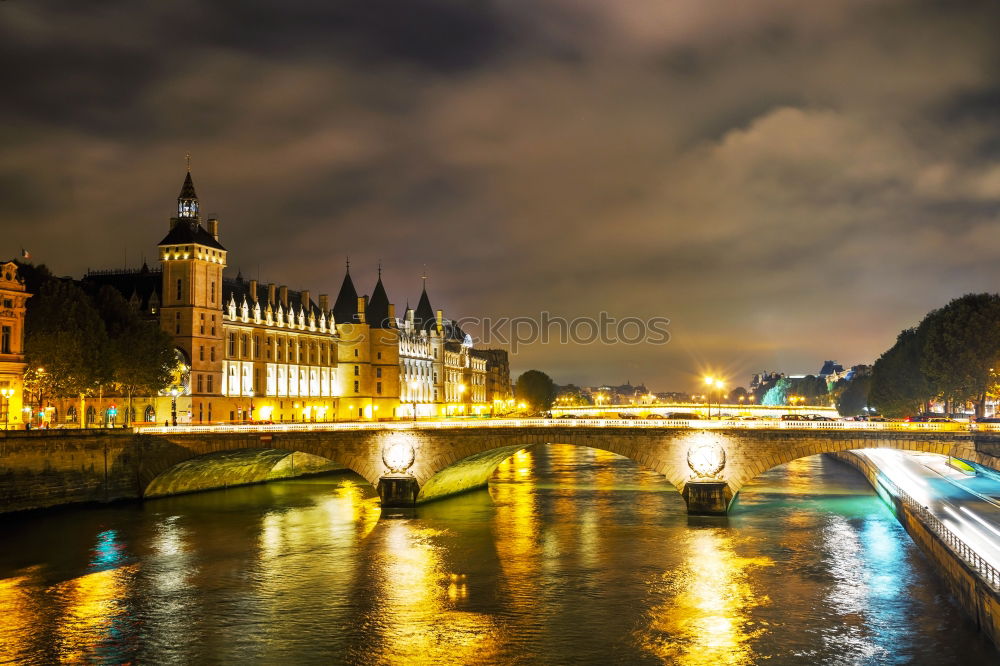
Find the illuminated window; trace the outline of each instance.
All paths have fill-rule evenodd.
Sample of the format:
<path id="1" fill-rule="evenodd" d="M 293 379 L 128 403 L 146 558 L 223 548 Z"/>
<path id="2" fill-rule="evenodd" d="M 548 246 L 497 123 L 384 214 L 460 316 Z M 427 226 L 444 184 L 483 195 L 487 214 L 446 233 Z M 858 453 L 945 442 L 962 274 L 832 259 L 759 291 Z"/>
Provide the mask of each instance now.
<path id="1" fill-rule="evenodd" d="M 0 353 L 7 354 L 11 354 L 12 327 L 6 325 L 2 327 L 2 335 L 0 335 Z"/>
<path id="2" fill-rule="evenodd" d="M 210 374 L 207 377 L 207 393 L 213 393 L 214 388 L 213 383 L 214 385 L 214 376 Z M 209 405 L 209 419 L 211 419 L 211 402 Z"/>
<path id="3" fill-rule="evenodd" d="M 376 376 L 377 378 L 381 378 L 382 376 L 382 369 L 383 368 L 380 367 L 376 368 Z"/>
<path id="4" fill-rule="evenodd" d="M 354 371 L 354 376 L 359 376 L 359 366 L 355 365 L 354 367 L 353 365 Z"/>
<path id="5" fill-rule="evenodd" d="M 203 389 L 203 375 L 198 373 L 197 378 L 197 391 L 198 393 L 202 393 Z"/>
<path id="6" fill-rule="evenodd" d="M 377 394 L 382 394 L 382 382 L 377 382 L 376 385 L 376 390 Z"/>
<path id="7" fill-rule="evenodd" d="M 359 392 L 359 381 L 354 381 L 354 392 L 357 393 Z"/>
<path id="8" fill-rule="evenodd" d="M 176 299 L 179 303 L 182 299 L 182 279 L 178 278 L 176 281 Z"/>

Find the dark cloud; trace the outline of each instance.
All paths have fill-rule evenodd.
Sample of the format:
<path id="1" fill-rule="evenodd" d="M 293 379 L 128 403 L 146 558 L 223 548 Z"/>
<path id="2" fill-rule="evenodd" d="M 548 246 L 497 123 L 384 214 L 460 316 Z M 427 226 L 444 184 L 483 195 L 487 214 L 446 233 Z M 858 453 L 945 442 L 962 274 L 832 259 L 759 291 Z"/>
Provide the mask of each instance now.
<path id="1" fill-rule="evenodd" d="M 996 4 L 852 0 L 819 3 L 773 0 L 726 5 L 688 0 L 554 0 L 367 2 L 10 2 L 0 3 L 3 103 L 0 107 L 0 213 L 8 255 L 27 245 L 34 255 L 65 274 L 152 256 L 182 179 L 184 153 L 193 152 L 195 179 L 206 210 L 219 214 L 235 270 L 318 292 L 336 292 L 347 253 L 360 290 L 369 291 L 380 258 L 390 296 L 399 307 L 416 301 L 425 264 L 433 301 L 452 315 L 534 315 L 544 310 L 567 316 L 668 316 L 674 336 L 668 346 L 528 346 L 515 360 L 515 368 L 550 367 L 561 381 L 643 380 L 660 389 L 683 389 L 702 365 L 723 368 L 737 381 L 756 370 L 812 371 L 827 357 L 846 363 L 870 361 L 928 310 L 968 291 L 996 290 L 1000 279 L 994 236 L 1000 213 L 1000 131 L 996 122 L 1000 54 L 994 33 L 1000 14 Z"/>

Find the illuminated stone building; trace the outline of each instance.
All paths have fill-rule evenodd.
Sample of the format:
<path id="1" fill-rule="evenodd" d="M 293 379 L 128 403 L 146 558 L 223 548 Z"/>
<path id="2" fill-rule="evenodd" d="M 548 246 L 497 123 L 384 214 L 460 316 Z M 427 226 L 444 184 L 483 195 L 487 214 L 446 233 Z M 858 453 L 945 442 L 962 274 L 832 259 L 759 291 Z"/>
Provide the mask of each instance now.
<path id="1" fill-rule="evenodd" d="M 220 239 L 218 218 L 201 222 L 200 203 L 189 171 L 177 200 L 177 213 L 158 246 L 160 270 L 92 271 L 83 280 L 113 286 L 139 311 L 158 320 L 178 349 L 179 371 L 173 385 L 163 395 L 140 398 L 135 421 L 170 422 L 175 402 L 178 423 L 203 423 L 225 421 L 315 421 L 405 418 L 487 412 L 486 360 L 471 354 L 471 343 L 456 324 L 431 308 L 425 285 L 417 308 L 398 318 L 379 275 L 371 297 L 358 295 L 348 267 L 333 307 L 324 293 L 314 301 L 309 290 L 294 291 L 283 285 L 222 276 L 230 258 Z"/>
<path id="2" fill-rule="evenodd" d="M 27 292 L 23 279 L 18 274 L 18 268 L 16 262 L 11 261 L 0 265 L 0 427 L 18 428 L 23 424 L 23 377 L 25 369 L 24 348 L 24 325 L 27 299 L 31 297 Z"/>

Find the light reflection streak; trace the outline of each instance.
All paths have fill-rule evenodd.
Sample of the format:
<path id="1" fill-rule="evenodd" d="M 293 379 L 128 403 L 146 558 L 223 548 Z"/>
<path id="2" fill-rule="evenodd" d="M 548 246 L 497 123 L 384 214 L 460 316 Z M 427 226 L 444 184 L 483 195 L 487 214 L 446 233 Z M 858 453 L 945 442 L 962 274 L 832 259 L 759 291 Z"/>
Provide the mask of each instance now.
<path id="1" fill-rule="evenodd" d="M 445 535 L 442 531 L 419 526 L 411 520 L 396 520 L 383 525 L 382 538 L 377 561 L 379 588 L 379 605 L 375 610 L 380 620 L 373 628 L 375 635 L 371 637 L 371 659 L 377 663 L 481 663 L 491 661 L 503 644 L 501 629 L 496 619 L 487 614 L 472 611 L 465 604 L 468 598 L 468 582 L 466 573 L 448 572 L 442 560 L 442 548 L 435 543 L 436 538 Z"/>
<path id="2" fill-rule="evenodd" d="M 685 561 L 678 569 L 663 575 L 666 590 L 657 592 L 669 600 L 651 610 L 649 627 L 638 634 L 638 641 L 645 649 L 668 663 L 689 666 L 743 665 L 755 663 L 757 657 L 751 642 L 766 632 L 763 627 L 755 626 L 750 616 L 755 608 L 771 603 L 769 597 L 756 592 L 751 582 L 751 573 L 754 568 L 774 565 L 768 557 L 742 558 L 735 553 L 731 537 L 718 530 L 699 530 L 691 535 L 683 544 L 687 551 Z"/>
<path id="3" fill-rule="evenodd" d="M 41 606 L 35 598 L 38 581 L 36 566 L 24 575 L 0 580 L 0 626 L 0 663 L 23 663 L 31 650 L 33 637 L 41 621 Z"/>

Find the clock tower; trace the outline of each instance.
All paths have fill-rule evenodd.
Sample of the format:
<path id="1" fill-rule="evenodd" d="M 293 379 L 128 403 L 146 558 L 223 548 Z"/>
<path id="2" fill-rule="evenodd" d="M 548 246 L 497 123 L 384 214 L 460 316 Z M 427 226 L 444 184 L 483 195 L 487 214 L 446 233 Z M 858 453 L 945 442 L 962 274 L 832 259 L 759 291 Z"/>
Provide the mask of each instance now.
<path id="1" fill-rule="evenodd" d="M 218 220 L 209 219 L 206 227 L 202 226 L 198 199 L 189 168 L 177 200 L 177 215 L 170 220 L 169 232 L 158 245 L 162 271 L 162 300 L 160 314 L 161 328 L 173 337 L 175 346 L 183 353 L 190 372 L 190 383 L 185 392 L 191 394 L 193 403 L 220 393 L 223 351 L 222 302 L 222 274 L 226 264 L 227 250 L 219 243 Z"/>

